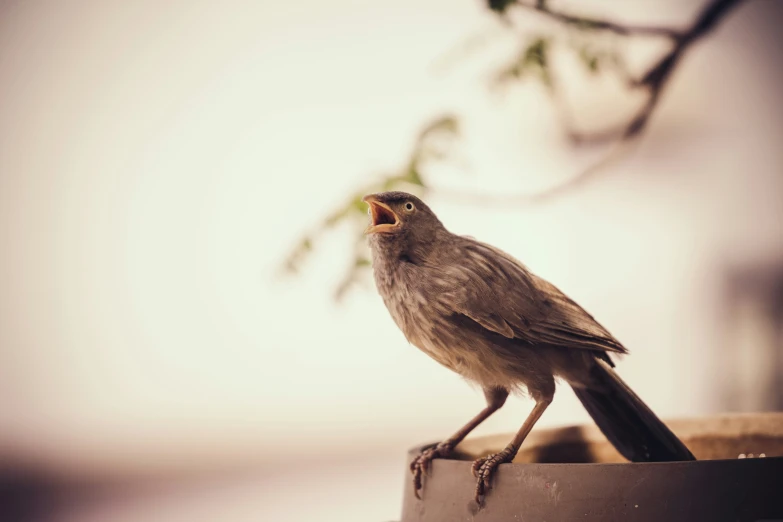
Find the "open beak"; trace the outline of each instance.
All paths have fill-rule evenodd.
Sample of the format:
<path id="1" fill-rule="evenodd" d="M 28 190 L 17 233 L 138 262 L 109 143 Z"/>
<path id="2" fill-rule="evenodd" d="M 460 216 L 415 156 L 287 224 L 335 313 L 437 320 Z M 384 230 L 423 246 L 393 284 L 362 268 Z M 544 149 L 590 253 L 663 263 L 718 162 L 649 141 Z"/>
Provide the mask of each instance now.
<path id="1" fill-rule="evenodd" d="M 365 234 L 380 233 L 393 233 L 400 225 L 400 219 L 389 206 L 379 201 L 376 196 L 371 194 L 364 197 L 362 201 L 368 203 L 372 222 L 365 230 Z"/>

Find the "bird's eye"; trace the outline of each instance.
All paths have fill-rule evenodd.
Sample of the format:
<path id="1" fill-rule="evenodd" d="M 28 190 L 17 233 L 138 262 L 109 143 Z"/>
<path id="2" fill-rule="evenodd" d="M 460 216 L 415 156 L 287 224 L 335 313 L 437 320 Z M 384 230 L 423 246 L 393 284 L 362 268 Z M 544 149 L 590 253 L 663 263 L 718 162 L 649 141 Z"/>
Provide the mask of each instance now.
<path id="1" fill-rule="evenodd" d="M 413 211 L 415 207 L 414 207 L 413 203 L 409 202 L 406 202 L 404 206 L 405 210 L 409 212 L 411 212 Z"/>

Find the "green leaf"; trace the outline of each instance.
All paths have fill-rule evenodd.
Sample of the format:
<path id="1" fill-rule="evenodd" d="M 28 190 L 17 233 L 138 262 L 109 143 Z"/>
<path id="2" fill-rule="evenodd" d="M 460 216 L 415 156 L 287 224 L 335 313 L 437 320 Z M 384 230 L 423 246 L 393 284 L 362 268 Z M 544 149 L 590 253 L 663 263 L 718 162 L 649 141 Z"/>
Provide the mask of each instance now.
<path id="1" fill-rule="evenodd" d="M 409 183 L 423 187 L 424 183 L 417 169 L 413 168 L 409 170 L 408 175 L 406 179 Z"/>
<path id="2" fill-rule="evenodd" d="M 549 44 L 548 40 L 544 38 L 538 38 L 531 43 L 526 50 L 523 60 L 524 64 L 533 64 L 542 67 L 547 67 L 547 52 Z"/>
<path id="3" fill-rule="evenodd" d="M 303 261 L 312 250 L 313 248 L 313 240 L 310 236 L 306 236 L 297 243 L 283 263 L 283 271 L 290 274 L 294 274 L 298 272 Z"/>
<path id="4" fill-rule="evenodd" d="M 366 214 L 367 210 L 367 203 L 362 201 L 363 193 L 362 195 L 358 195 L 351 201 L 350 205 L 353 210 L 357 212 L 362 214 Z"/>
<path id="5" fill-rule="evenodd" d="M 433 120 L 429 123 L 420 131 L 417 139 L 417 143 L 420 144 L 426 140 L 436 135 L 447 136 L 456 136 L 459 132 L 459 120 L 452 115 L 444 115 Z"/>
<path id="6" fill-rule="evenodd" d="M 487 0 L 487 5 L 489 9 L 493 11 L 501 14 L 505 13 L 506 9 L 511 5 L 515 3 L 515 0 Z"/>
<path id="7" fill-rule="evenodd" d="M 496 83 L 501 84 L 508 83 L 509 81 L 522 79 L 530 74 L 534 74 L 548 87 L 552 87 L 552 78 L 549 71 L 548 60 L 548 55 L 550 44 L 549 38 L 541 37 L 536 37 L 527 44 L 510 64 L 499 72 L 496 77 Z"/>
<path id="8" fill-rule="evenodd" d="M 440 159 L 446 155 L 442 141 L 452 139 L 459 135 L 459 121 L 455 116 L 447 114 L 433 119 L 423 126 L 418 135 L 409 157 L 400 170 L 384 176 L 375 183 L 354 194 L 339 207 L 326 216 L 314 234 L 305 238 L 293 249 L 284 263 L 287 272 L 297 272 L 303 258 L 313 250 L 313 238 L 345 221 L 349 221 L 357 227 L 355 232 L 356 244 L 355 256 L 344 277 L 336 289 L 334 297 L 339 301 L 354 284 L 361 281 L 361 276 L 372 265 L 367 255 L 367 248 L 363 233 L 366 223 L 367 204 L 362 199 L 365 194 L 396 189 L 400 186 L 410 185 L 413 192 L 425 192 L 426 186 L 421 163 L 427 159 Z"/>
<path id="9" fill-rule="evenodd" d="M 593 52 L 586 44 L 579 49 L 578 55 L 582 62 L 585 66 L 591 73 L 596 74 L 600 72 L 601 61 L 601 57 L 599 53 Z"/>

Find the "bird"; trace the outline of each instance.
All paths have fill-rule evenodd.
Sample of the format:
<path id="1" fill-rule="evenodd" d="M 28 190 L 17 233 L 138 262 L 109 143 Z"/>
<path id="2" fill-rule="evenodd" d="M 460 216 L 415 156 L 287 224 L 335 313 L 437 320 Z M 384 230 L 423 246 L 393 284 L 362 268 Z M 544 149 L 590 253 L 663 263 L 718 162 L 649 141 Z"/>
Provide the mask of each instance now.
<path id="1" fill-rule="evenodd" d="M 423 200 L 406 192 L 390 191 L 364 195 L 371 221 L 365 232 L 370 249 L 374 284 L 389 314 L 409 342 L 440 364 L 482 388 L 487 405 L 452 436 L 421 451 L 410 464 L 414 495 L 421 500 L 424 479 L 433 459 L 452 456 L 456 447 L 468 434 L 503 406 L 510 393 L 527 394 L 536 404 L 505 449 L 476 459 L 470 468 L 476 479 L 474 499 L 481 506 L 491 487 L 491 480 L 498 466 L 512 461 L 529 433 L 553 400 L 557 381 L 567 383 L 607 439 L 625 459 L 635 462 L 695 461 L 691 452 L 616 373 L 612 357 L 627 354 L 628 350 L 590 314 L 551 283 L 536 275 L 510 254 L 474 238 L 451 233 Z"/>

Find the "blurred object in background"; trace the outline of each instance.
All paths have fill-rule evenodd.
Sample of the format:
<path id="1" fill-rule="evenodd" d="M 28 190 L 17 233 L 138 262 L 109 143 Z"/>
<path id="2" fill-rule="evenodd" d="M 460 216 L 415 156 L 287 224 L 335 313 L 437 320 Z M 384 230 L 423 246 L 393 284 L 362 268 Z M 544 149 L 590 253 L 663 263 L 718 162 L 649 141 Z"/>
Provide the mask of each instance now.
<path id="1" fill-rule="evenodd" d="M 509 5 L 502 17 L 478 1 L 304 1 L 295 3 L 79 1 L 64 3 L 31 0 L 0 2 L 0 375 L 0 520 L 98 522 L 252 520 L 392 520 L 398 516 L 404 477 L 398 476 L 409 446 L 443 437 L 484 404 L 482 396 L 407 344 L 370 288 L 357 231 L 367 223 L 363 207 L 318 235 L 324 220 L 365 188 L 390 180 L 428 191 L 428 200 L 452 231 L 477 237 L 505 249 L 581 303 L 631 350 L 618 365 L 624 378 L 662 418 L 781 408 L 780 274 L 783 263 L 783 105 L 781 98 L 783 3 L 740 1 L 677 62 L 643 130 L 634 143 L 575 186 L 533 206 L 525 196 L 561 185 L 606 157 L 607 145 L 575 147 L 569 129 L 604 129 L 629 120 L 649 100 L 647 87 L 630 88 L 620 72 L 639 75 L 679 43 L 668 34 L 625 36 L 602 30 L 596 40 L 535 9 Z M 710 1 L 551 2 L 547 9 L 624 24 L 685 30 Z M 561 388 L 540 426 L 589 422 L 573 394 Z M 515 398 L 476 433 L 515 431 L 530 406 Z M 280 277 L 279 266 L 305 235 L 312 237 L 293 277 Z M 341 302 L 332 299 L 341 282 L 348 282 Z"/>
<path id="2" fill-rule="evenodd" d="M 727 268 L 725 285 L 723 342 L 718 345 L 716 359 L 719 363 L 719 372 L 725 379 L 721 393 L 721 398 L 727 411 L 783 411 L 783 318 L 783 258 L 762 262 L 750 260 L 741 265 Z"/>
<path id="3" fill-rule="evenodd" d="M 0 464 L 0 519 L 4 522 L 22 522 L 40 520 L 46 520 L 57 512 L 57 506 L 53 499 L 57 488 L 56 484 L 33 472 L 26 465 L 18 469 L 9 462 L 3 460 Z"/>

